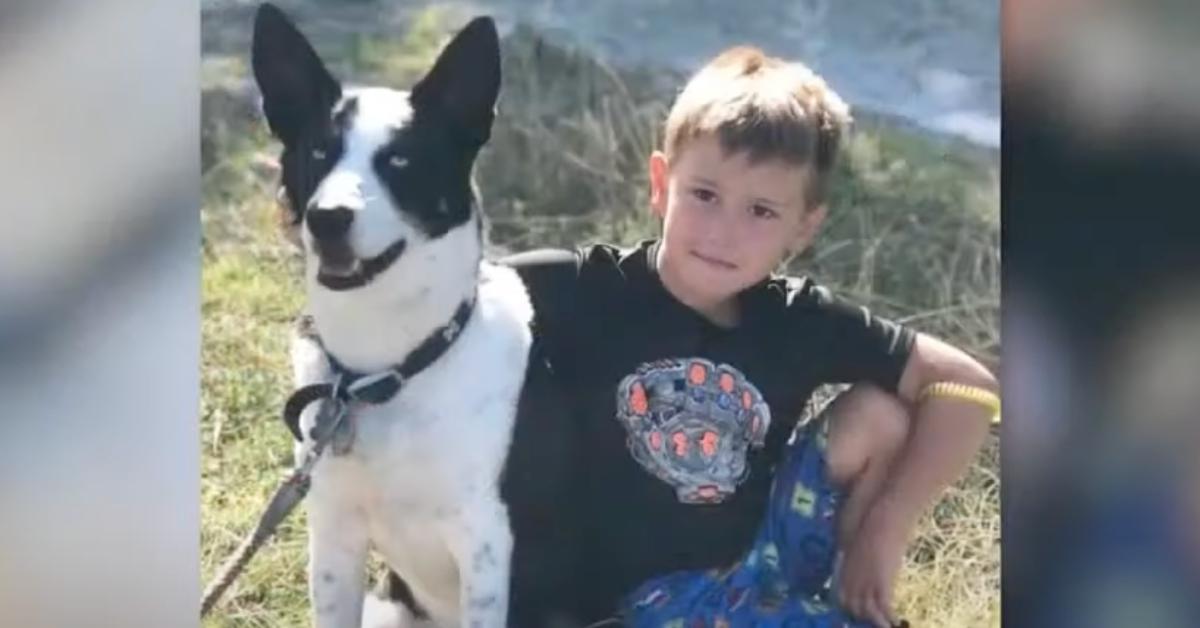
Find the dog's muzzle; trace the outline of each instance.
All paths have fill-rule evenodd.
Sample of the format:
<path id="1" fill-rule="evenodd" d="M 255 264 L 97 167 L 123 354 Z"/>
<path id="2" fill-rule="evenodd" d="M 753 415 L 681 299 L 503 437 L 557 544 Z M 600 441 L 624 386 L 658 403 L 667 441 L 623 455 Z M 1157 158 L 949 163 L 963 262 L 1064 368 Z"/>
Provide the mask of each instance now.
<path id="1" fill-rule="evenodd" d="M 334 244 L 330 249 L 319 241 L 315 243 L 319 265 L 317 275 L 317 282 L 330 290 L 339 291 L 351 290 L 367 284 L 397 261 L 405 251 L 407 243 L 406 239 L 398 239 L 378 255 L 363 259 L 355 257 L 348 244 Z"/>
<path id="2" fill-rule="evenodd" d="M 350 229 L 356 212 L 347 207 L 309 208 L 304 218 L 306 227 L 312 236 L 312 247 L 318 261 L 317 281 L 328 289 L 340 291 L 352 289 L 365 285 L 395 262 L 405 250 L 406 242 L 403 238 L 395 242 L 378 255 L 370 258 L 360 258 L 356 255 L 350 242 Z"/>

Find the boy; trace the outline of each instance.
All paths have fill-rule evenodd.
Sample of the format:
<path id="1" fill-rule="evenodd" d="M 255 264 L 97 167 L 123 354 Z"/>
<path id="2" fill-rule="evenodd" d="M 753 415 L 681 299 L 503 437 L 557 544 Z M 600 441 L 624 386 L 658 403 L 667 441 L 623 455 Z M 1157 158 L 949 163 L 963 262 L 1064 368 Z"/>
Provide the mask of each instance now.
<path id="1" fill-rule="evenodd" d="M 619 612 L 630 626 L 694 625 L 843 626 L 853 617 L 870 627 L 896 624 L 891 597 L 908 538 L 922 510 L 965 469 L 980 446 L 995 410 L 997 382 L 985 368 L 956 348 L 839 300 L 810 279 L 772 276 L 781 263 L 810 245 L 826 214 L 826 186 L 849 116 L 845 105 L 816 74 L 740 46 L 720 54 L 689 81 L 668 116 L 663 150 L 649 157 L 651 210 L 663 221 L 662 237 L 626 250 L 598 244 L 577 253 L 534 251 L 509 258 L 527 280 L 538 314 L 538 335 L 586 433 L 588 478 L 584 481 L 587 590 L 579 604 L 595 619 Z M 814 420 L 796 429 L 796 420 L 818 384 L 855 383 Z M 840 556 L 839 576 L 830 584 L 834 561 Z"/>

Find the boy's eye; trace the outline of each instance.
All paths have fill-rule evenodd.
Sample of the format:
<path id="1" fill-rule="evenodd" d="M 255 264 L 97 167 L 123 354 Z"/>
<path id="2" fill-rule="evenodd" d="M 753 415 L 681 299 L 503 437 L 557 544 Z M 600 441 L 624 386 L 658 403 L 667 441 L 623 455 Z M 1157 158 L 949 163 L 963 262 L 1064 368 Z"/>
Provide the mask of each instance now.
<path id="1" fill-rule="evenodd" d="M 710 190 L 703 188 L 694 188 L 692 191 L 693 196 L 699 200 L 706 203 L 711 202 L 716 199 L 716 194 Z"/>
<path id="2" fill-rule="evenodd" d="M 757 218 L 772 219 L 779 218 L 779 213 L 763 205 L 755 204 L 757 205 L 752 206 L 751 211 L 752 215 Z"/>

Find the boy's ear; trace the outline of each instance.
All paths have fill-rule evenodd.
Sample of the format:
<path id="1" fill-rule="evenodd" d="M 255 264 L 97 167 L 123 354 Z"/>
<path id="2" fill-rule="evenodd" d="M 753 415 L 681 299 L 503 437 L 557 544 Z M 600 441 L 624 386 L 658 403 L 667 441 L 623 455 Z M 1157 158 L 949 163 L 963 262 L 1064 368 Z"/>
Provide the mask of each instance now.
<path id="1" fill-rule="evenodd" d="M 665 154 L 661 151 L 654 151 L 649 158 L 650 205 L 653 213 L 661 219 L 665 218 L 668 190 L 668 164 Z"/>

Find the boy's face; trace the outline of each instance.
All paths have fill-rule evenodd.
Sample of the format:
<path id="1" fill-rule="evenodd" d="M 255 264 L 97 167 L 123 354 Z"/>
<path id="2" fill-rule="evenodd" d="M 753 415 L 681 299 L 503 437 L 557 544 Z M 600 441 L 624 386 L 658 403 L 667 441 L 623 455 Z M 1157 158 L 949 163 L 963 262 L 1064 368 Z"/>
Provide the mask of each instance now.
<path id="1" fill-rule="evenodd" d="M 660 255 L 660 270 L 669 289 L 688 304 L 720 304 L 742 290 L 767 277 L 789 253 L 798 253 L 809 245 L 825 215 L 824 207 L 807 207 L 804 201 L 809 169 L 770 159 L 752 165 L 745 153 L 726 154 L 715 136 L 702 136 L 688 142 L 671 164 L 660 151 L 650 158 L 651 208 L 665 222 Z"/>

